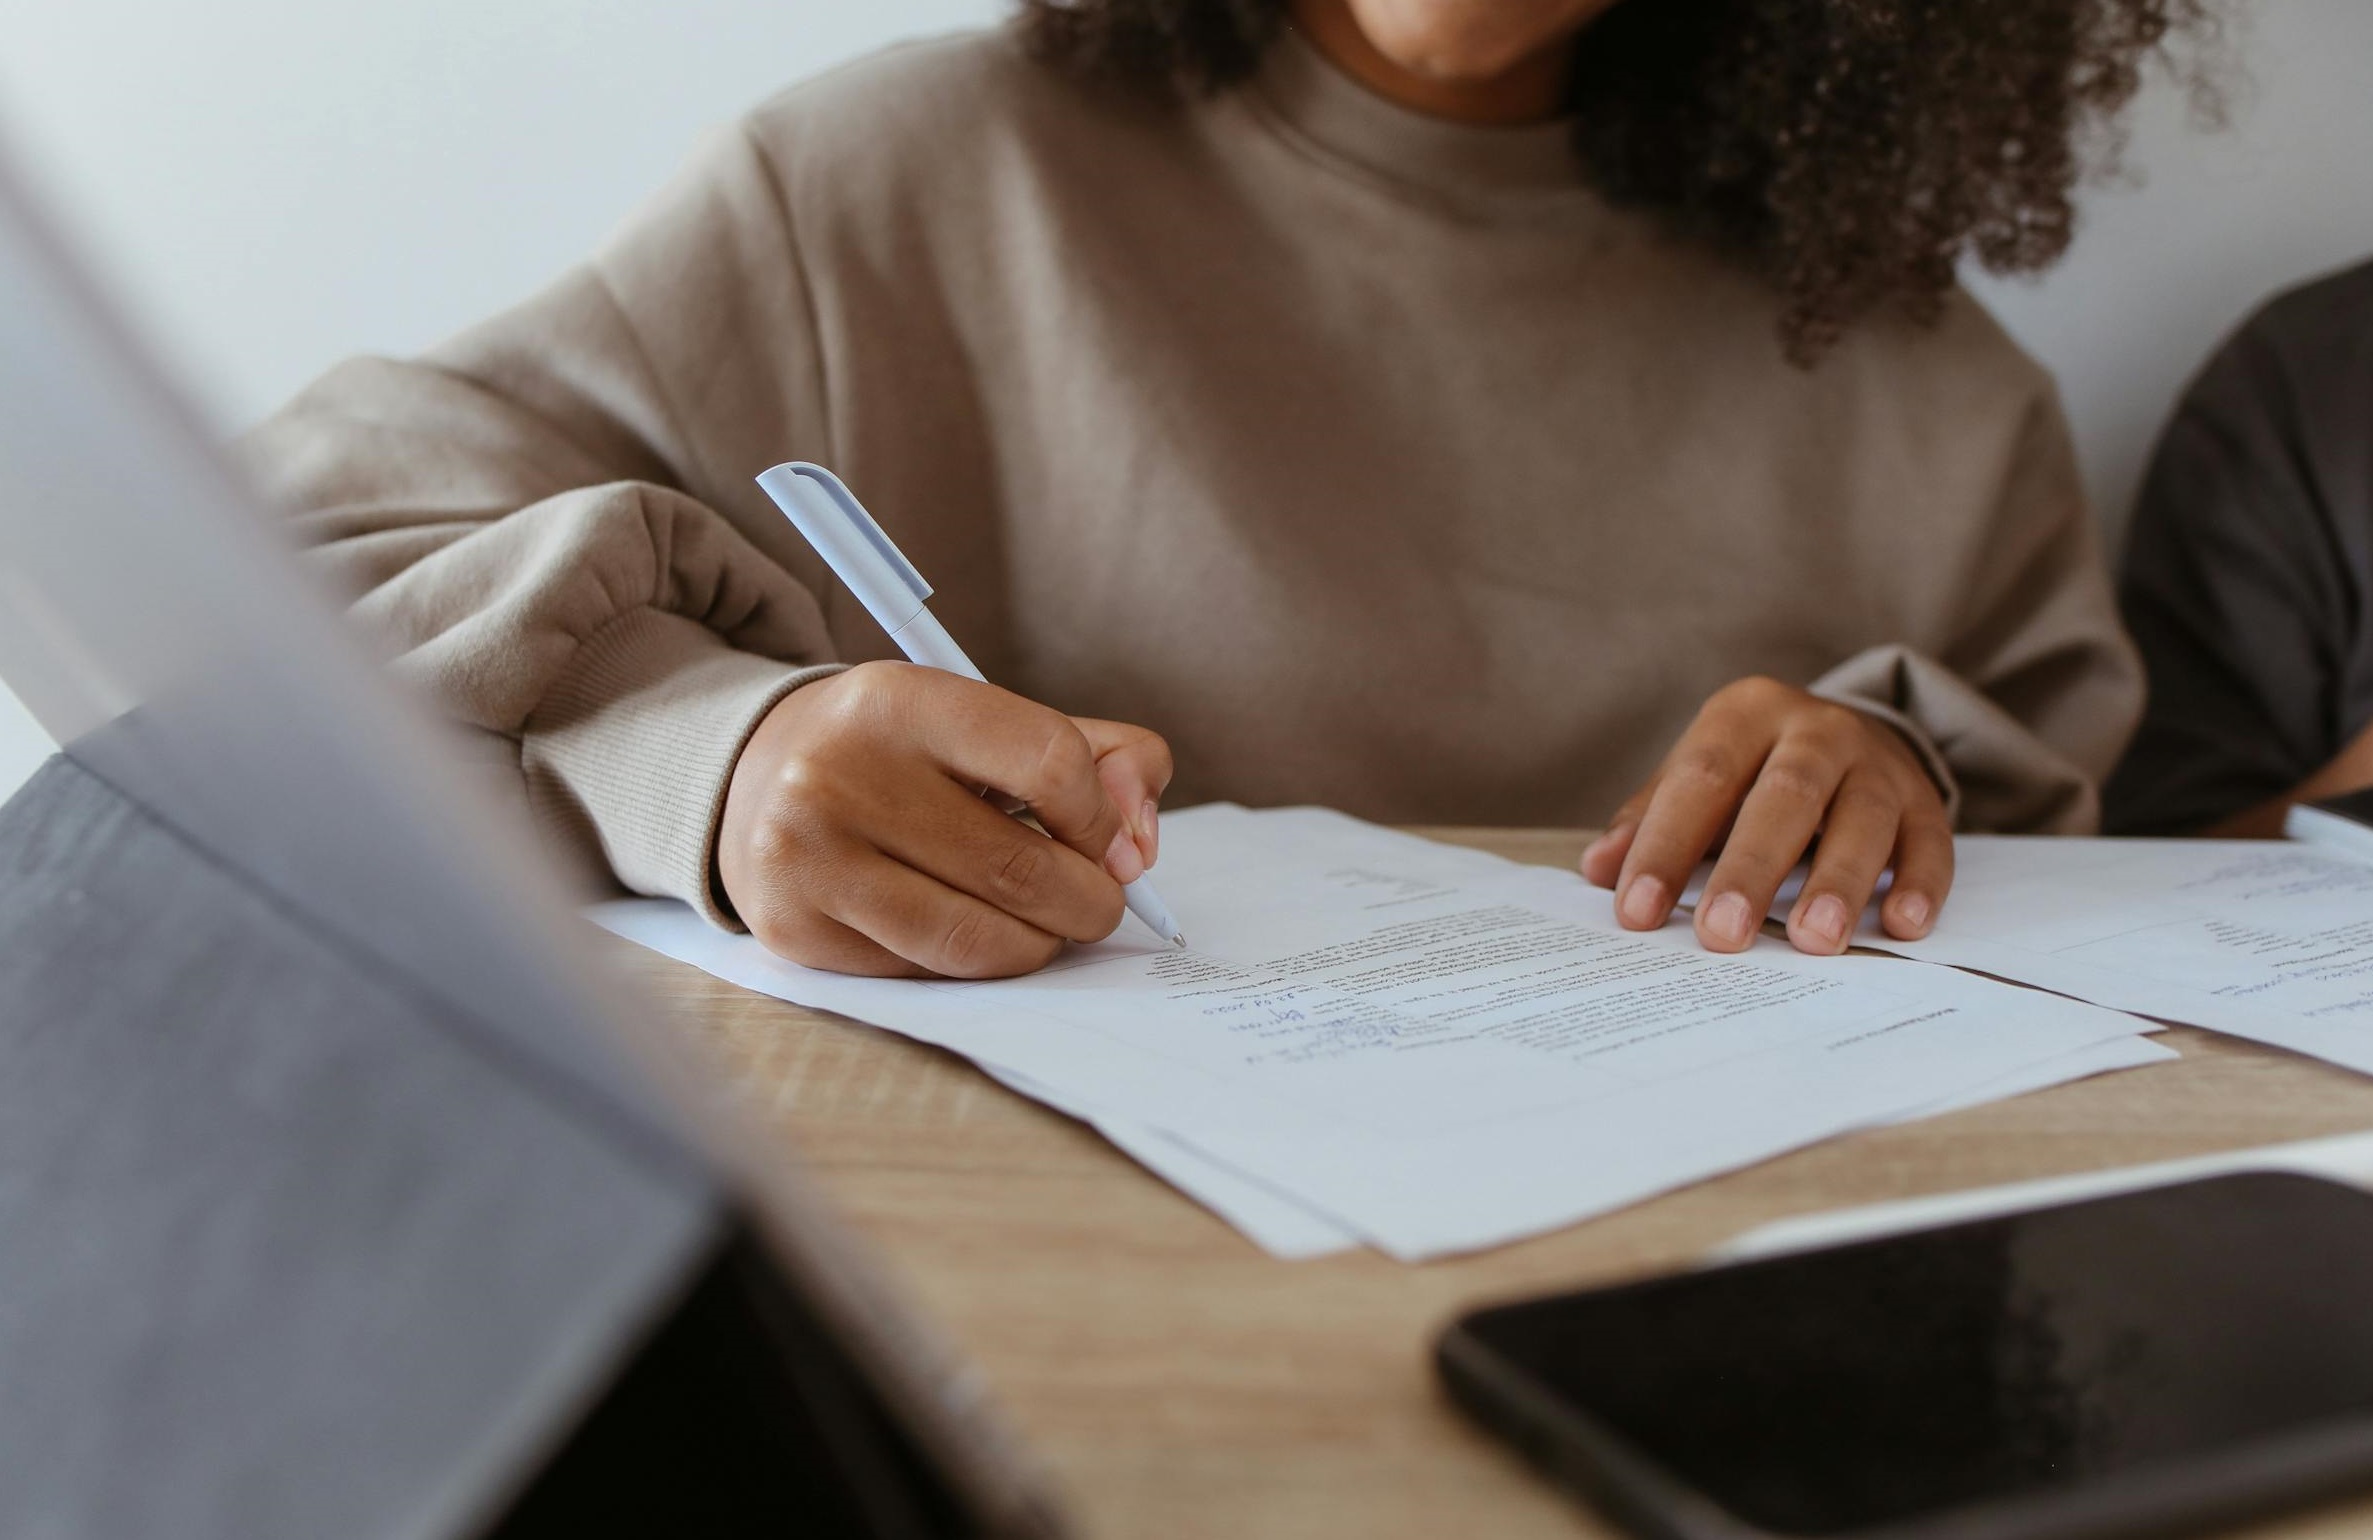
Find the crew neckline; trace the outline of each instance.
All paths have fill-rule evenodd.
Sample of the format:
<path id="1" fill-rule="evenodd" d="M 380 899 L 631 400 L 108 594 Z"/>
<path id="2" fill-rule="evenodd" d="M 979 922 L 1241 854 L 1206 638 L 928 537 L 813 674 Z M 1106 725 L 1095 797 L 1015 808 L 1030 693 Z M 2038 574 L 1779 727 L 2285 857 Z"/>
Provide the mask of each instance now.
<path id="1" fill-rule="evenodd" d="M 1273 121 L 1318 155 L 1402 188 L 1468 205 L 1513 199 L 1525 203 L 1590 195 L 1572 144 L 1573 116 L 1518 126 L 1476 125 L 1432 117 L 1385 99 L 1343 72 L 1289 23 L 1278 28 L 1252 80 L 1250 93 Z"/>

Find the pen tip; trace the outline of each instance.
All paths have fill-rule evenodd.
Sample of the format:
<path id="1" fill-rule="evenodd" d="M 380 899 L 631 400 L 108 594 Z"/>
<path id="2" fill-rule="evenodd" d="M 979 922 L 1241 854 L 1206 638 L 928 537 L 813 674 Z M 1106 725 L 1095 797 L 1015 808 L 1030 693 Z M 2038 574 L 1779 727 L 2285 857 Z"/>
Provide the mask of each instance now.
<path id="1" fill-rule="evenodd" d="M 1175 947 L 1186 948 L 1186 940 L 1182 932 L 1173 932 L 1169 938 Z"/>

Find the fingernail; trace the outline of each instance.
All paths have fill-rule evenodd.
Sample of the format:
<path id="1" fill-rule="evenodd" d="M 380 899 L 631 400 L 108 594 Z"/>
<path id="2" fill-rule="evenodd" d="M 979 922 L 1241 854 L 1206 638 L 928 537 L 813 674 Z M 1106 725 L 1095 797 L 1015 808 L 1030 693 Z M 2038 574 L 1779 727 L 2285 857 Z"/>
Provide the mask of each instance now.
<path id="1" fill-rule="evenodd" d="M 1905 893 L 1896 900 L 1896 915 L 1900 924 L 1916 936 L 1925 932 L 1931 915 L 1931 905 L 1926 895 L 1918 893 Z"/>
<path id="2" fill-rule="evenodd" d="M 1124 827 L 1117 830 L 1105 854 L 1104 863 L 1109 873 L 1118 881 L 1124 884 L 1135 880 L 1144 874 L 1145 863 L 1128 829 Z"/>
<path id="3" fill-rule="evenodd" d="M 1156 802 L 1150 799 L 1143 803 L 1139 816 L 1139 838 L 1146 865 L 1150 867 L 1158 861 L 1158 807 Z"/>
<path id="4" fill-rule="evenodd" d="M 1800 924 L 1802 930 L 1832 951 L 1843 948 L 1849 918 L 1842 900 L 1832 894 L 1825 893 L 1816 896 L 1805 908 Z"/>
<path id="5" fill-rule="evenodd" d="M 1712 899 L 1702 911 L 1702 922 L 1708 937 L 1728 947 L 1742 947 L 1749 938 L 1751 923 L 1750 906 L 1741 893 L 1725 892 Z"/>
<path id="6" fill-rule="evenodd" d="M 1660 923 L 1666 911 L 1666 890 L 1661 880 L 1653 876 L 1643 875 L 1634 878 L 1624 891 L 1620 902 L 1620 917 L 1627 926 L 1637 929 L 1652 928 Z"/>

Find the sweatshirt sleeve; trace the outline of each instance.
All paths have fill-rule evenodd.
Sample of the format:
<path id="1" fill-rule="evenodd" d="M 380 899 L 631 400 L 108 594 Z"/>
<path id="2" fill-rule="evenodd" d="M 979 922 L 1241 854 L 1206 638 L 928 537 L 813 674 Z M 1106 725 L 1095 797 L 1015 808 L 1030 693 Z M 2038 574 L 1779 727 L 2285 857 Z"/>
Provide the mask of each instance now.
<path id="1" fill-rule="evenodd" d="M 2163 434 L 2143 483 L 2122 571 L 2121 600 L 2151 678 L 2151 702 L 2141 730 L 2108 789 L 2108 823 L 2121 834 L 2187 834 L 2290 793 L 2338 754 L 2366 721 L 2361 665 L 2367 562 L 2364 510 L 2373 506 L 2373 464 L 2362 448 L 2373 381 L 2373 265 L 2277 300 L 2251 320 L 2202 371 Z"/>
<path id="2" fill-rule="evenodd" d="M 332 371 L 257 429 L 242 447 L 265 492 L 288 512 L 307 557 L 351 600 L 351 613 L 399 677 L 511 758 L 539 827 L 637 892 L 677 897 L 731 924 L 713 880 L 715 832 L 731 767 L 756 723 L 788 692 L 832 669 L 830 644 L 816 595 L 719 509 L 759 495 L 747 480 L 771 458 L 821 454 L 821 408 L 796 261 L 779 191 L 754 140 L 728 132 L 600 254 L 530 301 L 414 361 L 354 360 Z"/>
<path id="3" fill-rule="evenodd" d="M 2100 788 L 2140 717 L 2143 700 L 2141 665 L 2119 622 L 2095 524 L 2082 491 L 2070 437 L 2056 398 L 2047 387 L 2032 401 L 2022 421 L 1989 529 L 1943 643 L 1933 653 L 1894 643 L 1865 649 L 1826 672 L 1811 688 L 1814 693 L 1877 715 L 1905 734 L 1943 790 L 1957 829 L 1985 832 L 2091 834 L 2100 828 Z"/>

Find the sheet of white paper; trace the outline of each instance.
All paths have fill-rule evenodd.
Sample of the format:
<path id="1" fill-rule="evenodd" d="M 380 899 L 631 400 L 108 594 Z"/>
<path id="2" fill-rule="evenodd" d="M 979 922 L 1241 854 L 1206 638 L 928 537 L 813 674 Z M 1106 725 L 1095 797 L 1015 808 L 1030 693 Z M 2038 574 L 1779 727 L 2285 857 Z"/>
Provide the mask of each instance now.
<path id="1" fill-rule="evenodd" d="M 2019 1095 L 2093 1074 L 2142 1065 L 2180 1055 L 2138 1037 L 2126 1042 L 2104 1044 L 1956 1097 L 1909 1114 L 1899 1121 L 1908 1122 Z M 1801 863 L 1784 878 L 1773 898 L 1773 916 L 1782 917 L 1800 894 L 1810 866 Z M 1694 873 L 1677 906 L 1693 913 L 1713 870 L 1713 862 L 1705 862 Z M 1892 872 L 1883 873 L 1873 894 L 1865 926 L 1876 926 L 1875 909 L 1891 888 Z M 2093 1065 L 2074 1074 L 2060 1072 L 2081 1063 Z"/>
<path id="2" fill-rule="evenodd" d="M 1937 1102 L 1912 1110 L 1893 1122 L 1908 1123 L 2003 1100 L 2102 1074 L 2182 1057 L 2174 1051 L 2141 1036 L 2108 1040 L 2047 1060 Z"/>
<path id="3" fill-rule="evenodd" d="M 2247 1037 L 2373 1074 L 2373 864 L 2333 850 L 2282 841 L 2164 841 L 1963 836 L 1958 842 L 1954 890 L 1931 936 L 1915 943 L 1893 940 L 1866 914 L 1858 943 L 1902 956 L 1977 970 L 2117 1009 Z"/>
<path id="4" fill-rule="evenodd" d="M 1323 1215 L 1216 1162 L 1161 1131 L 1098 1110 L 1027 1075 L 975 1058 L 982 1070 L 1019 1093 L 1091 1125 L 1118 1148 L 1273 1255 L 1286 1260 L 1302 1260 L 1360 1246 L 1360 1239 Z M 592 917 L 613 933 L 724 979 L 783 998 L 794 998 L 766 982 L 778 977 L 777 962 L 745 938 L 714 930 L 686 907 L 671 902 L 635 900 L 597 906 Z"/>
<path id="5" fill-rule="evenodd" d="M 1025 979 L 980 983 L 862 981 L 798 969 L 735 937 L 681 951 L 652 935 L 657 916 L 605 911 L 604 923 L 747 986 L 885 1025 L 1023 1076 L 1102 1116 L 1157 1131 L 1404 1258 L 1471 1249 L 1561 1225 L 1833 1134 L 1903 1116 L 2142 1029 L 2133 1019 L 1946 971 L 1870 957 L 1808 959 L 1772 942 L 1730 959 L 1702 953 L 1681 926 L 1641 936 L 1615 926 L 1605 896 L 1569 874 L 1515 865 L 1309 810 L 1256 814 L 1223 805 L 1166 818 L 1162 886 L 1198 945 L 1192 953 L 1139 943 L 1129 929 Z"/>
<path id="6" fill-rule="evenodd" d="M 1707 1262 L 1741 1260 L 1852 1242 L 2240 1171 L 2291 1171 L 2373 1188 L 2373 1132 L 2267 1146 L 1797 1216 L 1742 1232 L 1708 1255 Z"/>
<path id="7" fill-rule="evenodd" d="M 1092 1126 L 1127 1155 L 1226 1222 L 1270 1254 L 1285 1260 L 1303 1260 L 1356 1248 L 1362 1242 L 1339 1225 L 1282 1194 L 1236 1173 L 1161 1131 L 1095 1111 L 1026 1076 L 983 1063 L 982 1070 L 1018 1092 Z"/>

